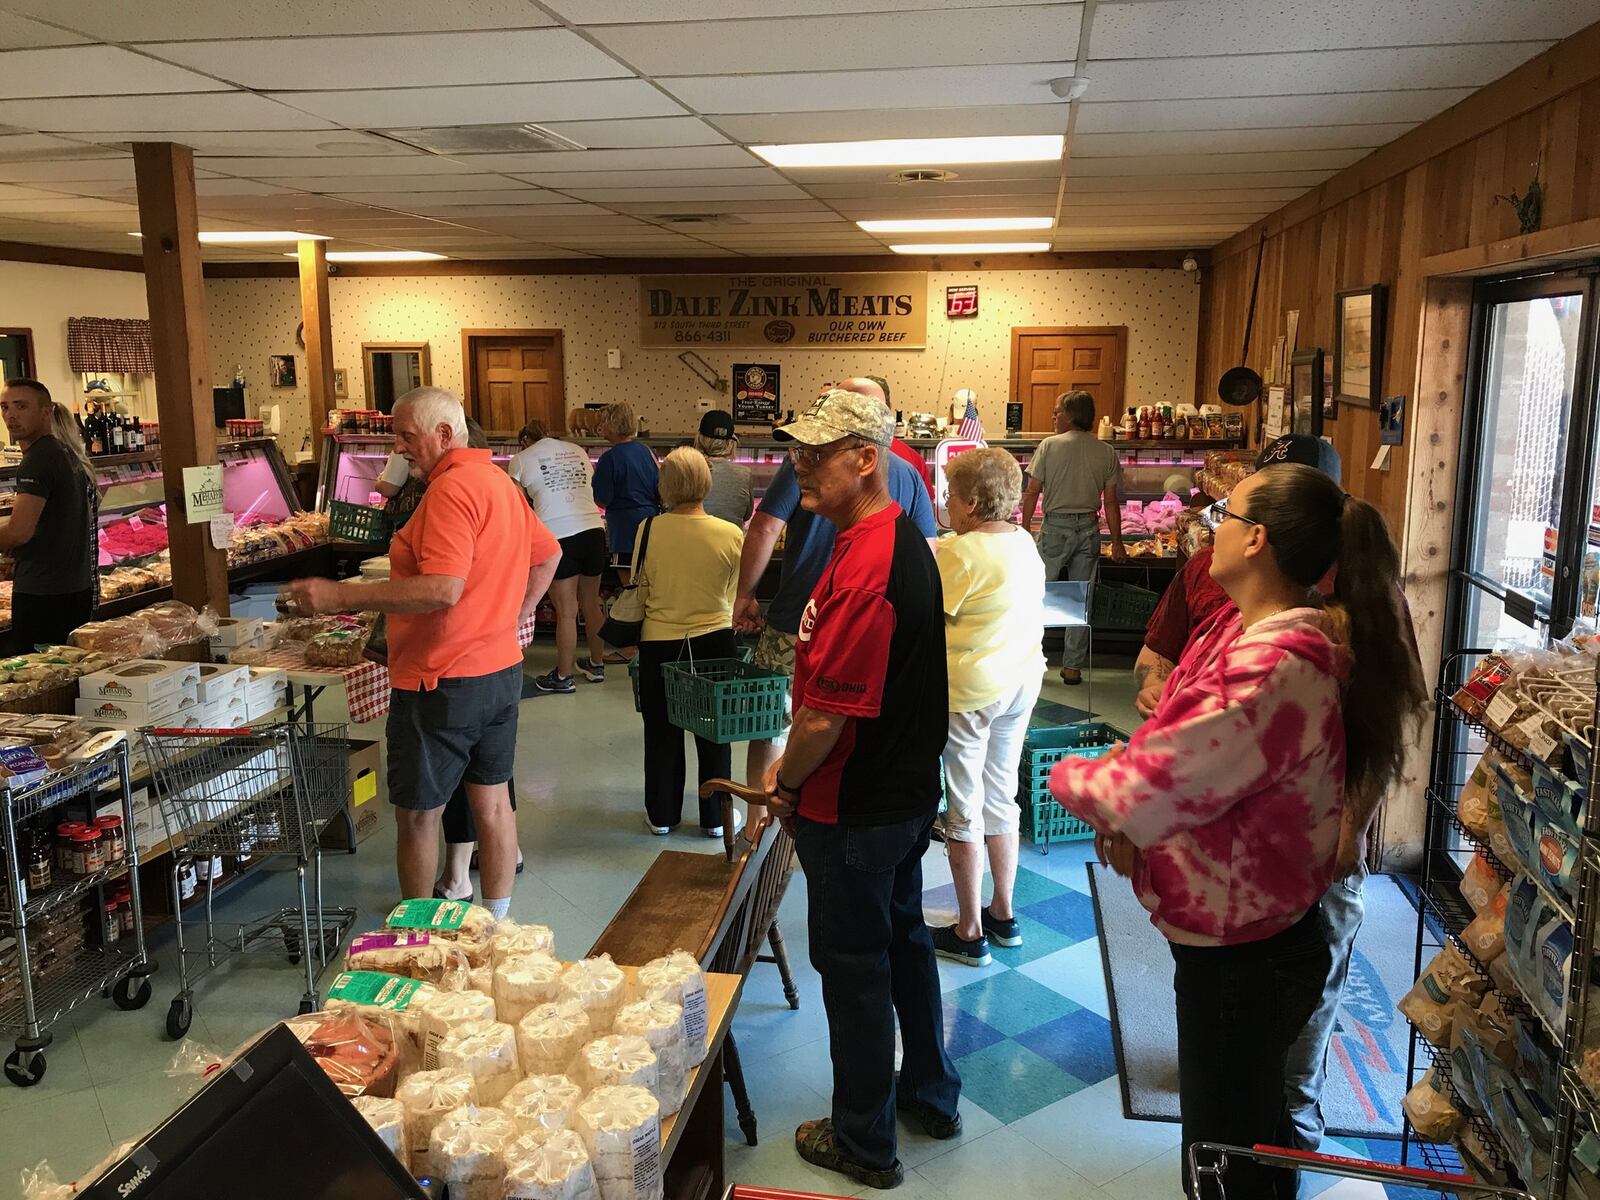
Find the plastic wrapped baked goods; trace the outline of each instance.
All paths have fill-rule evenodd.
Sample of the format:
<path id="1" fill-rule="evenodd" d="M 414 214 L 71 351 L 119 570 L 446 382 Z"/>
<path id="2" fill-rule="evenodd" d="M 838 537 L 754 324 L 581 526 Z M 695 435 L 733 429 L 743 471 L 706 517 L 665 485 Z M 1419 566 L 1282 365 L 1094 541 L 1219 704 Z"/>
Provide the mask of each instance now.
<path id="1" fill-rule="evenodd" d="M 1439 952 L 1397 1006 L 1402 1014 L 1435 1046 L 1447 1049 L 1450 1043 L 1455 1004 L 1460 1000 L 1474 1007 L 1487 989 L 1487 982 L 1451 943 Z"/>
<path id="2" fill-rule="evenodd" d="M 597 1183 L 589 1156 L 581 1138 L 574 1131 L 562 1129 L 540 1129 L 521 1133 L 506 1149 L 505 1200 L 599 1200 Z"/>
<path id="3" fill-rule="evenodd" d="M 659 1104 L 659 1072 L 656 1056 L 643 1037 L 613 1034 L 596 1039 L 585 1046 L 580 1055 L 582 1066 L 580 1074 L 591 1088 L 610 1086 L 629 1086 L 645 1088 L 656 1096 Z"/>
<path id="4" fill-rule="evenodd" d="M 440 1064 L 437 1059 L 438 1045 L 450 1031 L 461 1025 L 471 1022 L 495 1022 L 498 1017 L 497 1007 L 491 997 L 472 988 L 460 991 L 441 990 L 422 1006 L 419 1013 L 422 1042 L 422 1066 L 427 1069 L 436 1069 Z"/>
<path id="5" fill-rule="evenodd" d="M 519 957 L 524 954 L 536 952 L 555 957 L 556 953 L 554 933 L 548 927 L 541 925 L 526 925 L 503 919 L 495 928 L 490 940 L 492 959 L 496 964 L 507 958 Z"/>
<path id="6" fill-rule="evenodd" d="M 584 1093 L 582 1089 L 566 1075 L 529 1075 L 514 1086 L 501 1101 L 499 1107 L 514 1119 L 522 1130 L 569 1128 L 573 1114 Z"/>
<path id="7" fill-rule="evenodd" d="M 1482 756 L 1457 797 L 1457 817 L 1480 844 L 1488 846 L 1491 852 L 1503 862 L 1510 862 L 1514 854 L 1512 843 L 1508 838 L 1500 803 L 1496 765 L 1502 759 L 1492 749 Z"/>
<path id="8" fill-rule="evenodd" d="M 638 994 L 639 998 L 665 1000 L 679 1004 L 683 1012 L 686 1069 L 698 1066 L 705 1059 L 709 1029 L 707 996 L 704 974 L 695 958 L 686 951 L 680 949 L 667 956 L 653 960 L 640 969 L 638 976 Z"/>
<path id="9" fill-rule="evenodd" d="M 1502 889 L 1462 932 L 1462 940 L 1473 955 L 1480 963 L 1488 963 L 1503 953 L 1505 948 L 1505 919 L 1508 897 L 1506 889 Z"/>
<path id="10" fill-rule="evenodd" d="M 446 1183 L 451 1200 L 504 1200 L 506 1167 L 505 1150 L 518 1133 L 514 1123 L 496 1108 L 465 1105 L 446 1113 L 433 1129 L 430 1140 L 429 1159 L 434 1177 Z"/>
<path id="11" fill-rule="evenodd" d="M 404 901 L 391 910 L 385 922 L 387 928 L 425 931 L 437 937 L 454 942 L 466 956 L 470 967 L 490 965 L 490 937 L 495 927 L 494 918 L 487 908 L 456 900 L 416 899 Z"/>
<path id="12" fill-rule="evenodd" d="M 464 1071 L 454 1070 L 419 1071 L 402 1080 L 396 1091 L 396 1098 L 403 1107 L 405 1144 L 408 1148 L 407 1166 L 413 1175 L 426 1175 L 429 1169 L 429 1149 L 432 1132 L 444 1115 L 464 1105 L 477 1103 L 477 1094 L 473 1077 Z"/>
<path id="13" fill-rule="evenodd" d="M 597 1035 L 609 1031 L 616 1013 L 621 1007 L 626 991 L 626 978 L 609 956 L 604 954 L 599 957 L 581 960 L 568 965 L 562 975 L 562 994 L 579 1001 L 589 1014 L 592 1029 Z"/>
<path id="14" fill-rule="evenodd" d="M 601 1087 L 592 1092 L 577 1108 L 576 1127 L 590 1156 L 602 1200 L 661 1200 L 663 1193 L 660 1157 L 660 1120 L 658 1103 L 648 1090 L 634 1087 Z"/>
<path id="15" fill-rule="evenodd" d="M 558 999 L 562 991 L 563 966 L 547 953 L 534 951 L 499 958 L 493 977 L 493 992 L 501 1019 L 515 1025 L 535 1007 Z"/>
<path id="16" fill-rule="evenodd" d="M 435 1055 L 441 1069 L 458 1069 L 470 1073 L 476 1081 L 479 1103 L 495 1106 L 521 1077 L 516 1042 L 516 1032 L 510 1025 L 492 1021 L 469 1021 L 451 1028 L 438 1043 Z"/>
<path id="17" fill-rule="evenodd" d="M 404 1132 L 404 1108 L 399 1100 L 366 1095 L 353 1098 L 352 1103 L 395 1156 L 403 1164 L 410 1162 Z"/>
<path id="18" fill-rule="evenodd" d="M 181 601 L 171 600 L 148 606 L 137 614 L 149 627 L 165 648 L 215 633 L 216 628 L 216 616 L 208 610 L 202 614 Z"/>
<path id="19" fill-rule="evenodd" d="M 491 966 L 471 967 L 468 973 L 468 986 L 472 989 L 492 996 L 493 988 L 493 971 Z"/>
<path id="20" fill-rule="evenodd" d="M 386 930 L 353 937 L 346 953 L 346 970 L 369 970 L 440 983 L 449 971 L 466 968 L 466 958 L 453 940 L 417 930 Z"/>
<path id="21" fill-rule="evenodd" d="M 1460 891 L 1475 913 L 1481 913 L 1504 888 L 1503 882 L 1482 853 L 1478 852 L 1472 858 L 1462 877 Z"/>
<path id="22" fill-rule="evenodd" d="M 1430 1068 L 1423 1077 L 1402 1099 L 1402 1106 L 1416 1131 L 1425 1139 L 1431 1141 L 1444 1141 L 1455 1135 L 1465 1121 L 1463 1115 L 1451 1102 L 1446 1086 L 1436 1078 L 1436 1071 Z"/>
<path id="23" fill-rule="evenodd" d="M 70 640 L 73 645 L 88 650 L 103 653 L 118 661 L 158 654 L 163 648 L 160 640 L 147 623 L 134 617 L 125 617 L 97 622 L 90 622 L 80 626 L 71 633 Z"/>
<path id="24" fill-rule="evenodd" d="M 400 1071 L 402 1075 L 419 1068 L 422 1063 L 423 1046 L 420 1010 L 439 993 L 434 986 L 425 982 L 379 972 L 355 971 L 341 973 L 329 988 L 324 1008 L 329 1012 L 356 1011 L 369 1018 L 386 1023 L 394 1034 L 400 1057 Z"/>
<path id="25" fill-rule="evenodd" d="M 518 1052 L 524 1072 L 528 1074 L 565 1074 L 576 1061 L 580 1050 L 591 1040 L 592 1029 L 587 1012 L 577 1000 L 567 998 L 538 1006 L 523 1018 L 517 1028 Z"/>
<path id="26" fill-rule="evenodd" d="M 396 1083 L 399 1059 L 394 1035 L 387 1026 L 353 1011 L 308 1014 L 284 1022 L 343 1094 L 352 1097 L 392 1097 Z"/>
<path id="27" fill-rule="evenodd" d="M 305 644 L 304 655 L 307 663 L 313 666 L 336 667 L 345 667 L 357 665 L 363 661 L 363 653 L 367 639 L 358 633 L 341 631 L 321 633 Z"/>
<path id="28" fill-rule="evenodd" d="M 613 1027 L 616 1034 L 642 1037 L 655 1053 L 658 1065 L 658 1086 L 655 1091 L 665 1117 L 681 1110 L 687 1089 L 687 1069 L 685 1065 L 685 1047 L 681 1006 L 673 1002 L 660 1000 L 641 1000 L 625 1006 L 619 1011 Z"/>

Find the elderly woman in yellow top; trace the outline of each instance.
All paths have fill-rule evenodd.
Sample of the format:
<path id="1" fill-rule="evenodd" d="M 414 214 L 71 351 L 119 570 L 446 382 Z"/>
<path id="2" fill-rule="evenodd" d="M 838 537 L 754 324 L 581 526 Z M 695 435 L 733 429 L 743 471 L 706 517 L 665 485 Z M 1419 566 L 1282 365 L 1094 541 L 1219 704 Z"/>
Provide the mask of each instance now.
<path id="1" fill-rule="evenodd" d="M 983 448 L 956 457 L 947 469 L 949 521 L 957 536 L 939 541 L 936 559 L 943 588 L 950 715 L 944 765 L 949 810 L 941 818 L 960 910 L 956 924 L 932 930 L 938 956 L 977 967 L 990 963 L 990 943 L 1013 948 L 1023 941 L 1011 904 L 1018 854 L 1017 774 L 1026 729 L 1040 691 L 1045 660 L 1041 651 L 1045 570 L 1029 534 L 1012 521 L 1022 490 L 1022 472 L 1010 452 Z M 984 849 L 993 877 L 993 897 L 988 907 L 981 904 Z"/>

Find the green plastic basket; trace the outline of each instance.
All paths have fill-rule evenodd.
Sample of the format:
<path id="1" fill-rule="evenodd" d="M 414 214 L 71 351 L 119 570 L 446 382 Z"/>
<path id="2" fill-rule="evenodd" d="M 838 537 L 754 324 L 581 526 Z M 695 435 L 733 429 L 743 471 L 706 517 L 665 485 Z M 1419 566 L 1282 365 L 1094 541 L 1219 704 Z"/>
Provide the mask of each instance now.
<path id="1" fill-rule="evenodd" d="M 791 682 L 788 675 L 758 668 L 738 658 L 726 658 L 668 663 L 661 667 L 670 722 L 699 737 L 720 744 L 774 738 L 782 732 L 785 700 Z"/>
<path id="2" fill-rule="evenodd" d="M 336 500 L 329 500 L 329 533 L 332 540 L 352 543 L 376 545 L 387 543 L 392 536 L 391 517 L 382 509 L 358 505 Z"/>
<path id="3" fill-rule="evenodd" d="M 1103 580 L 1097 582 L 1092 589 L 1090 621 L 1094 627 L 1103 629 L 1144 630 L 1160 601 L 1160 594 L 1135 584 Z"/>
<path id="4" fill-rule="evenodd" d="M 1022 811 L 1023 834 L 1045 854 L 1051 841 L 1085 840 L 1095 835 L 1093 828 L 1066 812 L 1048 791 L 1050 771 L 1055 764 L 1068 757 L 1097 758 L 1108 752 L 1115 743 L 1127 741 L 1127 734 L 1103 722 L 1079 722 L 1067 726 L 1030 729 L 1025 736 L 1023 753 L 1020 765 L 1018 802 Z"/>

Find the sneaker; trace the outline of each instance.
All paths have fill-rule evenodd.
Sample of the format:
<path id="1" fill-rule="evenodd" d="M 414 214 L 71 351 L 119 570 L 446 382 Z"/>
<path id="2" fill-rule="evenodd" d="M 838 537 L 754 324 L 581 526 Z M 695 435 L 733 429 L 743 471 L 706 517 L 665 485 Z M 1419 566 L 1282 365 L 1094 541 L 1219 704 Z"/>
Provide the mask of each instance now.
<path id="1" fill-rule="evenodd" d="M 745 825 L 745 816 L 735 807 L 733 823 L 733 833 L 736 837 L 743 829 Z M 721 839 L 724 835 L 724 827 L 719 825 L 711 827 L 702 827 L 705 837 L 713 839 Z"/>
<path id="2" fill-rule="evenodd" d="M 964 1127 L 959 1113 L 950 1118 L 945 1116 L 932 1107 L 908 1098 L 902 1099 L 897 1095 L 896 1107 L 902 1113 L 916 1120 L 928 1136 L 936 1140 L 949 1140 L 960 1136 Z"/>
<path id="3" fill-rule="evenodd" d="M 652 834 L 656 836 L 668 836 L 673 830 L 673 826 L 656 826 L 647 819 L 647 827 Z"/>
<path id="4" fill-rule="evenodd" d="M 523 698 L 545 695 L 574 694 L 577 689 L 573 676 L 561 676 L 553 670 L 547 673 L 525 681 Z"/>
<path id="5" fill-rule="evenodd" d="M 852 1159 L 838 1146 L 830 1117 L 801 1124 L 795 1132 L 796 1151 L 802 1159 L 823 1169 L 843 1174 L 871 1188 L 888 1189 L 898 1186 L 904 1179 L 903 1168 L 898 1159 L 888 1168 L 878 1169 Z"/>
<path id="6" fill-rule="evenodd" d="M 1019 924 L 1014 917 L 1003 920 L 993 916 L 986 906 L 981 912 L 981 920 L 983 932 L 989 941 L 998 946 L 1010 948 L 1022 945 L 1023 939 Z"/>
<path id="7" fill-rule="evenodd" d="M 955 924 L 932 929 L 932 938 L 937 957 L 974 967 L 988 966 L 992 961 L 987 937 L 981 936 L 972 942 L 959 938 Z"/>
<path id="8" fill-rule="evenodd" d="M 576 669 L 591 683 L 603 683 L 605 679 L 605 662 L 597 662 L 592 659 L 577 660 Z"/>

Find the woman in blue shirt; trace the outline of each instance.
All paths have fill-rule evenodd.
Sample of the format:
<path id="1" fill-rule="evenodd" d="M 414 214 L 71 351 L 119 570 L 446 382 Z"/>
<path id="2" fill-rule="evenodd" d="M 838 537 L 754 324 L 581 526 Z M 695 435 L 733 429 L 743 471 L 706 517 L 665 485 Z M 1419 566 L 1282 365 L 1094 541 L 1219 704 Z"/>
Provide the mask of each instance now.
<path id="1" fill-rule="evenodd" d="M 637 420 L 630 405 L 616 402 L 606 407 L 601 414 L 601 431 L 612 447 L 598 459 L 593 476 L 594 498 L 603 510 L 608 533 L 608 544 L 614 563 L 630 564 L 638 527 L 646 518 L 659 513 L 658 468 L 652 452 L 636 440 Z M 621 565 L 619 574 L 624 584 L 628 583 L 631 572 L 629 565 Z"/>

